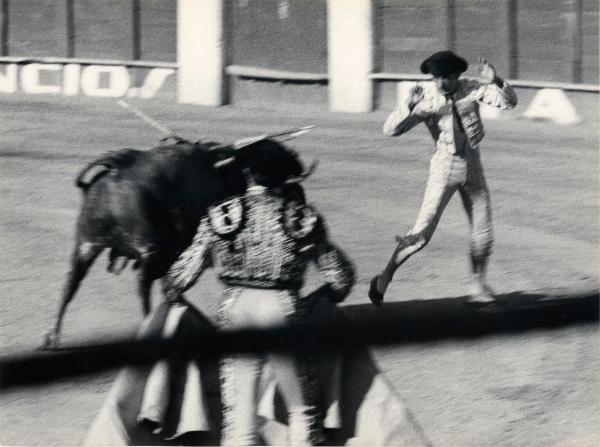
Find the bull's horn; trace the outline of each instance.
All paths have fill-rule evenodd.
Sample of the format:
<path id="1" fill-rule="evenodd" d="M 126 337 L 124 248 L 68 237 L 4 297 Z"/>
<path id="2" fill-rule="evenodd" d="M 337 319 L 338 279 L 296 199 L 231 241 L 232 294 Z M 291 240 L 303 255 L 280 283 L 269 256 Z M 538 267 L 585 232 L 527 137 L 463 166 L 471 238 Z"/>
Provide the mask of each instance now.
<path id="1" fill-rule="evenodd" d="M 318 159 L 313 159 L 313 160 L 309 166 L 309 168 L 303 172 L 300 176 L 303 178 L 306 178 L 313 174 L 316 169 L 317 168 L 319 163 Z"/>
<path id="2" fill-rule="evenodd" d="M 313 174 L 317 167 L 319 163 L 317 159 L 314 159 L 311 163 L 309 167 L 302 173 L 296 177 L 287 180 L 285 183 L 288 184 L 300 183 L 301 182 Z"/>

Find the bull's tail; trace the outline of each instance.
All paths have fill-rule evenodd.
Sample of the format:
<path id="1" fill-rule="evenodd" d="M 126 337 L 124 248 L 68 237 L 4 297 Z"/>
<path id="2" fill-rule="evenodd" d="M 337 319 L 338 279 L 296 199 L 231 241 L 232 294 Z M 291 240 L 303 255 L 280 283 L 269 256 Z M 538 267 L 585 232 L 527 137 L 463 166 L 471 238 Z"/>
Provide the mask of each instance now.
<path id="1" fill-rule="evenodd" d="M 111 151 L 105 154 L 88 164 L 78 175 L 75 183 L 77 187 L 86 190 L 99 179 L 112 171 L 125 168 L 131 166 L 143 151 L 128 148 L 115 151 Z"/>

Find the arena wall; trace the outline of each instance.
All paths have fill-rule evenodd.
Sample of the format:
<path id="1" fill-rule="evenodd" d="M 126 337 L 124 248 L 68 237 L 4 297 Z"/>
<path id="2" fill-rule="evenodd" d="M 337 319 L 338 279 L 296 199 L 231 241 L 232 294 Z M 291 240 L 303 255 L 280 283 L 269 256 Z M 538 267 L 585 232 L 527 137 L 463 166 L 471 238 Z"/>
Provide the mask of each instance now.
<path id="1" fill-rule="evenodd" d="M 186 62 L 182 61 L 182 46 L 201 49 L 213 36 L 195 41 L 178 28 L 178 11 L 187 0 L 0 0 L 2 15 L 0 22 L 0 93 L 14 92 L 60 94 L 82 94 L 91 96 L 161 98 L 217 105 L 225 103 L 270 105 L 281 104 L 311 105 L 344 111 L 367 111 L 375 107 L 387 107 L 397 81 L 418 77 L 418 66 L 424 57 L 439 49 L 450 48 L 474 62 L 480 56 L 488 57 L 507 78 L 531 83 L 546 82 L 587 86 L 597 93 L 598 75 L 598 3 L 594 0 L 353 0 L 218 0 L 204 2 L 223 9 L 223 25 L 213 44 L 212 52 L 219 51 L 223 67 L 217 70 L 217 85 L 224 84 L 216 99 L 186 99 L 180 84 L 195 84 L 187 74 L 182 82 Z M 361 31 L 364 24 L 334 32 L 332 26 L 343 8 L 335 8 L 336 3 L 373 9 L 369 32 Z M 367 38 L 372 40 L 369 53 L 361 56 L 363 69 L 345 69 L 342 61 L 354 59 L 359 53 L 356 44 Z M 192 73 L 207 70 L 207 61 L 198 56 L 190 63 Z M 336 107 L 336 99 L 362 94 L 368 97 L 357 106 L 346 100 Z M 192 89 L 197 91 L 209 85 L 201 78 Z M 211 12 L 197 7 L 200 20 Z M 335 85 L 349 84 L 341 89 Z"/>

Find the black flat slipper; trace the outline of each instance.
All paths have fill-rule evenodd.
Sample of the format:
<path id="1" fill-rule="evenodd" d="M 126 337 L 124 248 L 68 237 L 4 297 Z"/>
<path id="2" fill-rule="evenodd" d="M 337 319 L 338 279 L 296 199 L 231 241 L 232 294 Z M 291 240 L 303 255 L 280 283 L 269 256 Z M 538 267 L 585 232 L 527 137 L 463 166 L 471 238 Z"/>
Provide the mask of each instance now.
<path id="1" fill-rule="evenodd" d="M 378 275 L 371 279 L 368 295 L 372 303 L 377 307 L 381 307 L 384 299 L 384 295 L 378 291 L 377 287 L 377 283 L 380 275 Z"/>

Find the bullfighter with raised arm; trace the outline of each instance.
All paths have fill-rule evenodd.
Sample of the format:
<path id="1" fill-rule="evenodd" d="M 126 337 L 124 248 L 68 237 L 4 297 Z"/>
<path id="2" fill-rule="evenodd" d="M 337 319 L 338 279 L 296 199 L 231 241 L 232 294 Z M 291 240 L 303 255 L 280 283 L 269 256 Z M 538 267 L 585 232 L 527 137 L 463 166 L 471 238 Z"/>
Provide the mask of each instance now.
<path id="1" fill-rule="evenodd" d="M 370 283 L 369 296 L 374 305 L 381 306 L 387 288 L 398 268 L 413 254 L 420 250 L 430 241 L 444 209 L 455 192 L 459 190 L 470 225 L 470 254 L 473 278 L 472 288 L 468 302 L 476 304 L 488 304 L 494 302 L 493 294 L 486 281 L 486 269 L 492 248 L 493 234 L 490 196 L 480 159 L 479 146 L 485 134 L 479 111 L 479 103 L 505 110 L 511 109 L 517 105 L 517 97 L 512 87 L 497 75 L 493 66 L 484 59 L 479 59 L 479 74 L 482 80 L 458 79 L 468 68 L 468 62 L 450 51 L 443 51 L 434 54 L 423 62 L 420 67 L 422 72 L 433 76 L 433 83 L 417 83 L 410 91 L 405 101 L 389 115 L 382 129 L 386 136 L 400 136 L 423 121 L 434 139 L 436 150 L 431 160 L 429 175 L 422 204 L 415 224 L 408 234 L 397 238 L 398 245 L 384 270 L 373 278 Z"/>

